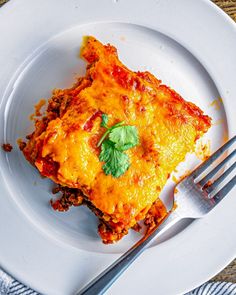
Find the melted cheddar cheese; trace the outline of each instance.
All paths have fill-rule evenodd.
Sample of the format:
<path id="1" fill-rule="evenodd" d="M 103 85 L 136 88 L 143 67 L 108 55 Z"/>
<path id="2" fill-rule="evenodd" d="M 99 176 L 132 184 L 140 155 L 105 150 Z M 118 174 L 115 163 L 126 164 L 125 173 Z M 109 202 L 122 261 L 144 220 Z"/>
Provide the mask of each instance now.
<path id="1" fill-rule="evenodd" d="M 50 178 L 55 182 L 68 187 L 80 189 L 97 209 L 113 217 L 114 222 L 120 222 L 131 227 L 139 220 L 143 219 L 152 205 L 157 199 L 168 178 L 177 165 L 184 160 L 187 153 L 194 151 L 196 140 L 204 134 L 210 126 L 210 118 L 204 114 L 197 106 L 185 100 L 173 90 L 164 85 L 149 72 L 132 72 L 119 61 L 116 49 L 110 45 L 104 45 L 92 37 L 87 37 L 81 50 L 82 57 L 88 62 L 87 73 L 77 86 L 69 90 L 58 90 L 61 97 L 70 96 L 70 100 L 61 115 L 49 121 L 43 133 L 34 135 L 34 147 L 39 150 L 33 161 L 40 173 Z M 127 151 L 131 164 L 128 170 L 119 178 L 115 178 L 110 175 L 105 175 L 102 168 L 103 163 L 99 161 L 100 148 L 97 148 L 97 144 L 105 130 L 100 126 L 102 113 L 108 114 L 110 126 L 123 120 L 128 125 L 137 126 L 140 144 Z"/>

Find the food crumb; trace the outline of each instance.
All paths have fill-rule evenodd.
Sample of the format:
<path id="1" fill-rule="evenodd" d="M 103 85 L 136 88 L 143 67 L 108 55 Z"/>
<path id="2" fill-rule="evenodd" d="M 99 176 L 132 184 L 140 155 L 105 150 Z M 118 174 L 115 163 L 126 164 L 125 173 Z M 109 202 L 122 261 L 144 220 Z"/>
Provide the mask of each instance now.
<path id="1" fill-rule="evenodd" d="M 178 192 L 178 190 L 175 186 L 174 193 L 177 194 Z"/>
<path id="2" fill-rule="evenodd" d="M 11 144 L 7 143 L 3 144 L 2 145 L 2 149 L 6 152 L 11 152 L 13 148 Z"/>
<path id="3" fill-rule="evenodd" d="M 19 148 L 21 151 L 25 148 L 26 144 L 20 137 L 17 141 L 17 143 L 19 147 Z"/>
<path id="4" fill-rule="evenodd" d="M 200 160 L 204 161 L 209 158 L 210 154 L 211 154 L 210 147 L 210 140 L 209 140 L 206 142 L 205 143 L 201 140 L 200 139 L 197 143 L 195 153 L 196 155 Z"/>
<path id="5" fill-rule="evenodd" d="M 223 103 L 223 101 L 221 97 L 214 99 L 210 104 L 209 106 L 214 107 L 215 110 L 219 110 L 221 107 Z"/>
<path id="6" fill-rule="evenodd" d="M 172 175 L 172 181 L 175 181 L 173 182 L 178 183 L 178 180 L 176 176 L 174 175 Z"/>
<path id="7" fill-rule="evenodd" d="M 140 232 L 141 228 L 140 224 L 136 223 L 132 228 L 134 231 L 139 232 Z"/>
<path id="8" fill-rule="evenodd" d="M 175 200 L 173 206 L 173 207 L 171 211 L 172 211 L 172 212 L 176 210 L 178 206 Z"/>
<path id="9" fill-rule="evenodd" d="M 37 117 L 38 117 L 42 115 L 41 111 L 42 107 L 46 104 L 46 100 L 45 99 L 41 99 L 34 107 L 35 108 L 35 112 L 34 113 L 30 115 L 30 120 L 34 120 L 36 116 Z"/>

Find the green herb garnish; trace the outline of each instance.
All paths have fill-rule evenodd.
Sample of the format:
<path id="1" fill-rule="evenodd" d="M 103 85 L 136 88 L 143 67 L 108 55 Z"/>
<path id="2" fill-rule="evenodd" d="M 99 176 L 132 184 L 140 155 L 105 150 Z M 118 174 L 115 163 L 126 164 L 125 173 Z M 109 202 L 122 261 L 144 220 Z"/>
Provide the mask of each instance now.
<path id="1" fill-rule="evenodd" d="M 111 127 L 108 127 L 108 116 L 103 113 L 102 118 L 101 126 L 107 129 L 101 138 L 97 145 L 97 146 L 101 146 L 101 152 L 98 160 L 105 162 L 103 166 L 103 170 L 106 175 L 110 174 L 114 177 L 118 177 L 125 173 L 129 167 L 130 163 L 128 155 L 124 151 L 135 146 L 139 143 L 138 136 L 137 128 L 134 126 L 124 125 L 124 121 L 118 123 Z"/>
<path id="2" fill-rule="evenodd" d="M 99 160 L 105 162 L 103 166 L 103 171 L 104 171 L 106 175 L 110 174 L 114 177 L 118 177 L 125 173 L 125 171 L 129 168 L 130 164 L 128 155 L 120 151 L 115 148 L 114 143 L 107 139 L 102 143 L 101 150 L 101 152 L 99 158 Z"/>

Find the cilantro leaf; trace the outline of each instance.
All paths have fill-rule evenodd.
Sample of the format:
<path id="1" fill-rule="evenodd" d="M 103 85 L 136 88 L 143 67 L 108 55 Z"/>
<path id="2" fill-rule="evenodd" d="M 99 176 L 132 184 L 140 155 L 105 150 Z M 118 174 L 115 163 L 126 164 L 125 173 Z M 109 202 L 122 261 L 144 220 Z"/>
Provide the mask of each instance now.
<path id="1" fill-rule="evenodd" d="M 101 127 L 103 127 L 107 129 L 105 133 L 103 135 L 99 141 L 97 145 L 97 147 L 99 147 L 107 136 L 113 129 L 118 127 L 124 124 L 124 121 L 120 122 L 109 128 L 107 125 L 108 121 L 108 115 L 106 114 L 102 114 L 102 118 Z"/>
<path id="2" fill-rule="evenodd" d="M 108 128 L 107 124 L 108 122 L 108 115 L 106 114 L 102 114 L 102 118 L 101 127 Z"/>
<path id="3" fill-rule="evenodd" d="M 129 157 L 124 151 L 137 145 L 139 141 L 138 135 L 137 128 L 134 126 L 123 125 L 124 121 L 118 123 L 108 128 L 108 114 L 102 114 L 102 118 L 101 127 L 107 128 L 105 132 L 100 139 L 97 145 L 98 148 L 101 144 L 101 151 L 99 157 L 99 161 L 105 162 L 102 167 L 105 174 L 107 175 L 111 174 L 114 177 L 119 177 L 126 172 L 130 165 Z"/>
<path id="4" fill-rule="evenodd" d="M 115 148 L 121 151 L 124 151 L 137 145 L 139 141 L 138 139 L 138 135 L 137 128 L 134 126 L 120 126 L 111 130 L 108 137 L 109 137 L 110 141 L 111 141 L 115 144 Z"/>
<path id="5" fill-rule="evenodd" d="M 104 140 L 101 146 L 101 152 L 99 158 L 99 160 L 105 162 L 103 166 L 103 171 L 104 171 L 106 175 L 110 174 L 114 177 L 119 177 L 126 172 L 130 165 L 129 159 L 128 155 L 118 150 L 114 147 L 114 143 L 107 139 L 105 140 Z"/>

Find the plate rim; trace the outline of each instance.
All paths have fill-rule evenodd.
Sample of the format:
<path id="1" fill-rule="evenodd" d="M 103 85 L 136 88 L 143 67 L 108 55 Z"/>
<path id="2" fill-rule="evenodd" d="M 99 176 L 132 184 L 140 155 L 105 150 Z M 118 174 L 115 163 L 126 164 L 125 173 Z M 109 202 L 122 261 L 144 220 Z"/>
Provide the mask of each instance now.
<path id="1" fill-rule="evenodd" d="M 213 8 L 214 7 L 216 12 L 222 16 L 230 25 L 231 27 L 233 23 L 233 25 L 236 30 L 236 28 L 235 24 L 223 11 L 222 13 L 221 9 L 211 2 L 207 0 L 201 0 L 202 3 L 205 3 L 209 5 Z M 231 257 L 226 261 L 225 265 L 221 265 L 221 266 L 213 275 L 223 268 L 224 268 L 227 263 L 233 258 L 236 256 L 236 253 L 232 253 Z M 6 8 L 2 7 L 1 10 L 3 9 L 7 10 L 9 5 L 10 6 L 15 5 L 16 1 L 12 0 L 5 5 L 3 5 L 7 7 Z M 23 280 L 21 279 L 22 275 L 16 275 L 14 274 L 15 277 L 18 277 L 21 281 L 26 282 L 26 281 L 24 278 Z M 231 113 L 228 107 L 225 104 L 226 110 L 226 115 L 228 112 Z M 198 281 L 193 288 L 200 284 L 201 284 L 202 280 Z M 151 252 L 155 251 L 151 249 L 150 249 L 146 252 L 150 254 L 151 256 Z M 4 268 L 4 262 L 3 264 L 3 268 L 7 270 L 8 270 L 8 267 L 6 265 Z M 185 292 L 191 289 L 188 286 L 184 292 Z M 232 130 L 230 128 L 229 132 L 232 134 Z M 220 93 L 223 92 L 220 88 L 219 91 Z M 190 49 L 184 45 L 183 46 L 188 49 Z M 0 256 L 0 263 L 1 261 L 1 254 Z M 181 2 L 185 2 L 184 0 Z M 205 66 L 203 62 L 204 68 Z M 35 284 L 31 284 L 32 286 Z M 188 51 L 192 52 L 191 50 Z M 27 3 L 27 1 L 24 2 Z M 175 37 L 174 40 L 176 40 Z M 183 44 L 181 43 L 180 43 L 181 45 Z M 11 273 L 13 272 L 11 271 L 10 271 Z M 37 289 L 37 288 L 38 287 L 34 288 Z M 94 1 L 89 1 L 92 2 Z M 11 5 L 9 4 L 12 3 Z M 208 71 L 207 67 L 206 68 Z M 1 228 L 0 231 L 1 233 Z M 210 277 L 212 276 L 211 274 Z"/>

